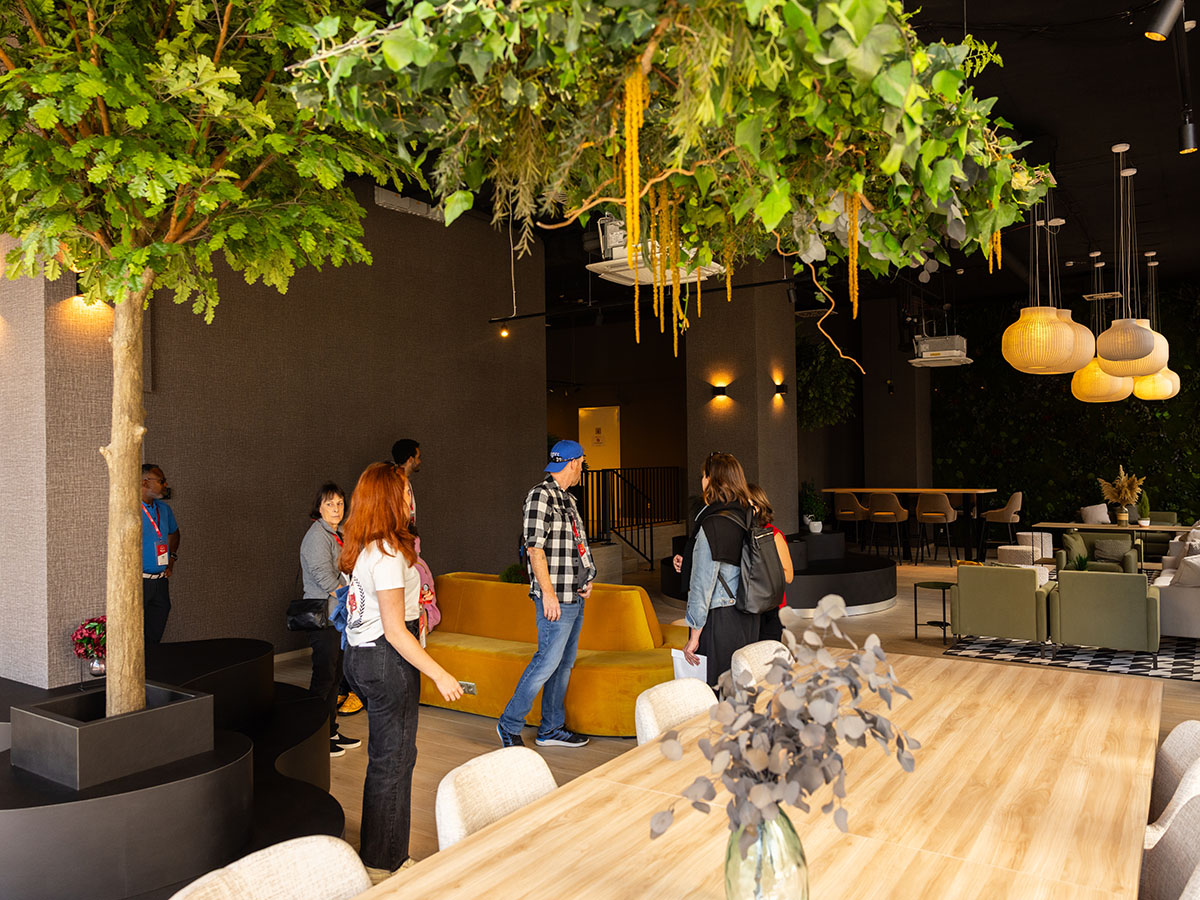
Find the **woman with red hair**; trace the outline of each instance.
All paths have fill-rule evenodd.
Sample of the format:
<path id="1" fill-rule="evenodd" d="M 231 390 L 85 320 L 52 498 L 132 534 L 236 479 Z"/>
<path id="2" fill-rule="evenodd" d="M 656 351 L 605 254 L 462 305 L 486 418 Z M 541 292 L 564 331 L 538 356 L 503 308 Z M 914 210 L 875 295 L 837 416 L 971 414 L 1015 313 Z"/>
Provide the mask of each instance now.
<path id="1" fill-rule="evenodd" d="M 403 866 L 408 859 L 412 776 L 415 764 L 420 672 L 431 679 L 446 701 L 458 700 L 463 692 L 457 680 L 428 655 L 419 641 L 420 587 L 413 533 L 409 530 L 409 484 L 402 468 L 389 463 L 374 463 L 362 473 L 352 495 L 339 567 L 350 579 L 347 609 L 345 671 L 350 684 L 367 708 L 369 721 L 368 762 L 363 794 L 360 856 L 375 880 Z"/>

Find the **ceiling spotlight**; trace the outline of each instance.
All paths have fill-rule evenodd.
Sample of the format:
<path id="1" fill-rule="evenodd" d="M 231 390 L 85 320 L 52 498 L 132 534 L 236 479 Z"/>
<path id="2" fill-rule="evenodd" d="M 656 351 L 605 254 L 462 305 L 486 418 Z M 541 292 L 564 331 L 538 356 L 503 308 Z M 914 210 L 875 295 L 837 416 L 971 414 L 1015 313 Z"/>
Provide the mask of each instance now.
<path id="1" fill-rule="evenodd" d="M 1102 255 L 1102 251 L 1098 250 L 1093 250 L 1088 253 L 1088 256 L 1092 258 L 1096 258 Z"/>
<path id="2" fill-rule="evenodd" d="M 1144 257 L 1151 258 L 1157 255 L 1157 251 L 1155 250 L 1144 251 Z"/>
<path id="3" fill-rule="evenodd" d="M 1157 8 L 1153 14 L 1149 27 L 1144 32 L 1145 37 L 1151 40 L 1160 42 L 1166 40 L 1180 16 L 1184 5 L 1183 0 L 1160 0 Z"/>
<path id="4" fill-rule="evenodd" d="M 1069 260 L 1065 262 L 1065 266 L 1068 267 L 1073 267 L 1074 265 L 1074 261 Z"/>
<path id="5" fill-rule="evenodd" d="M 957 268 L 955 271 L 956 275 L 963 275 L 965 270 L 962 268 Z"/>
<path id="6" fill-rule="evenodd" d="M 1054 217 L 1049 220 L 1049 226 L 1054 227 L 1059 227 L 1065 224 L 1066 221 L 1065 218 L 1059 217 Z"/>
<path id="7" fill-rule="evenodd" d="M 510 336 L 510 332 L 507 326 L 502 326 L 500 330 L 500 338 L 506 338 Z"/>
<path id="8" fill-rule="evenodd" d="M 1191 107 L 1186 105 L 1181 112 L 1181 123 L 1179 133 L 1179 153 L 1183 155 L 1196 152 L 1198 146 L 1196 125 Z"/>

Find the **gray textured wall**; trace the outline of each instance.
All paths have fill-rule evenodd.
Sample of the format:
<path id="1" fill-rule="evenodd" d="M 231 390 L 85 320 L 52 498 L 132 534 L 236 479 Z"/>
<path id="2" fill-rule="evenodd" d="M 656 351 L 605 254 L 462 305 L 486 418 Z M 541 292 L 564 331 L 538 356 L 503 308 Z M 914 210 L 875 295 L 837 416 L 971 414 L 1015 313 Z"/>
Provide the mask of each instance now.
<path id="1" fill-rule="evenodd" d="M 465 216 L 451 227 L 376 207 L 365 192 L 367 240 L 375 265 L 300 271 L 286 296 L 225 271 L 220 277 L 222 301 L 212 326 L 165 298 L 156 298 L 149 314 L 145 460 L 162 465 L 176 493 L 172 501 L 182 532 L 167 641 L 234 635 L 267 639 L 281 651 L 303 645 L 303 638 L 284 629 L 284 610 L 295 589 L 299 548 L 314 490 L 328 478 L 349 491 L 367 463 L 386 458 L 399 436 L 420 439 L 425 463 L 415 480 L 425 557 L 435 572 L 462 569 L 498 571 L 513 560 L 522 499 L 545 465 L 545 328 L 540 318 L 514 322 L 507 340 L 486 319 L 512 312 L 508 239 L 477 217 Z M 2 282 L 0 290 L 0 408 L 6 427 L 0 439 L 0 487 L 17 522 L 48 539 L 11 542 L 0 553 L 0 606 L 8 624 L 0 632 L 0 675 L 40 685 L 60 685 L 78 677 L 68 638 L 74 624 L 103 610 L 106 473 L 96 448 L 106 441 L 111 387 L 109 344 L 94 317 L 57 302 L 58 285 Z M 519 311 L 544 309 L 544 265 L 540 248 L 515 266 Z"/>

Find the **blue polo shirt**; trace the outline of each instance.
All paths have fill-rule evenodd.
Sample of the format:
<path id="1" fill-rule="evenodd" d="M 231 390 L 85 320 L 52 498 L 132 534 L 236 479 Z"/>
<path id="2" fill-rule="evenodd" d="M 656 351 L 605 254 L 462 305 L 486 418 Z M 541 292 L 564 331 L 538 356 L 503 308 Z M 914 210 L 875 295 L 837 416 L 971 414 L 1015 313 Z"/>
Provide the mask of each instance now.
<path id="1" fill-rule="evenodd" d="M 155 529 L 156 524 L 164 542 L 166 542 L 168 535 L 176 532 L 178 528 L 173 512 L 168 504 L 158 499 L 147 504 L 142 504 L 141 516 L 142 524 L 142 544 L 143 572 L 152 574 L 164 571 L 167 566 L 157 564 L 156 544 L 160 541 Z"/>

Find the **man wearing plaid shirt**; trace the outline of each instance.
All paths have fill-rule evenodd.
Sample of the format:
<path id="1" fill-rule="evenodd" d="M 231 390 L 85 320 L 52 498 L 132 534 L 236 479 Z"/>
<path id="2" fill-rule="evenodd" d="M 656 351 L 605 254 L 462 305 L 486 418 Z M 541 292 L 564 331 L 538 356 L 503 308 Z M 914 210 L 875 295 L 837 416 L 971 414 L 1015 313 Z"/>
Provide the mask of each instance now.
<path id="1" fill-rule="evenodd" d="M 574 499 L 566 490 L 580 481 L 584 460 L 583 448 L 575 441 L 559 441 L 552 449 L 545 479 L 529 491 L 524 504 L 524 537 L 530 577 L 530 594 L 537 616 L 538 649 L 521 676 L 514 693 L 497 724 L 497 731 L 503 747 L 525 746 L 520 734 L 538 691 L 542 691 L 541 718 L 535 743 L 540 746 L 582 747 L 589 740 L 565 729 L 564 700 L 575 658 L 586 598 L 590 593 L 596 573 L 583 524 Z"/>

